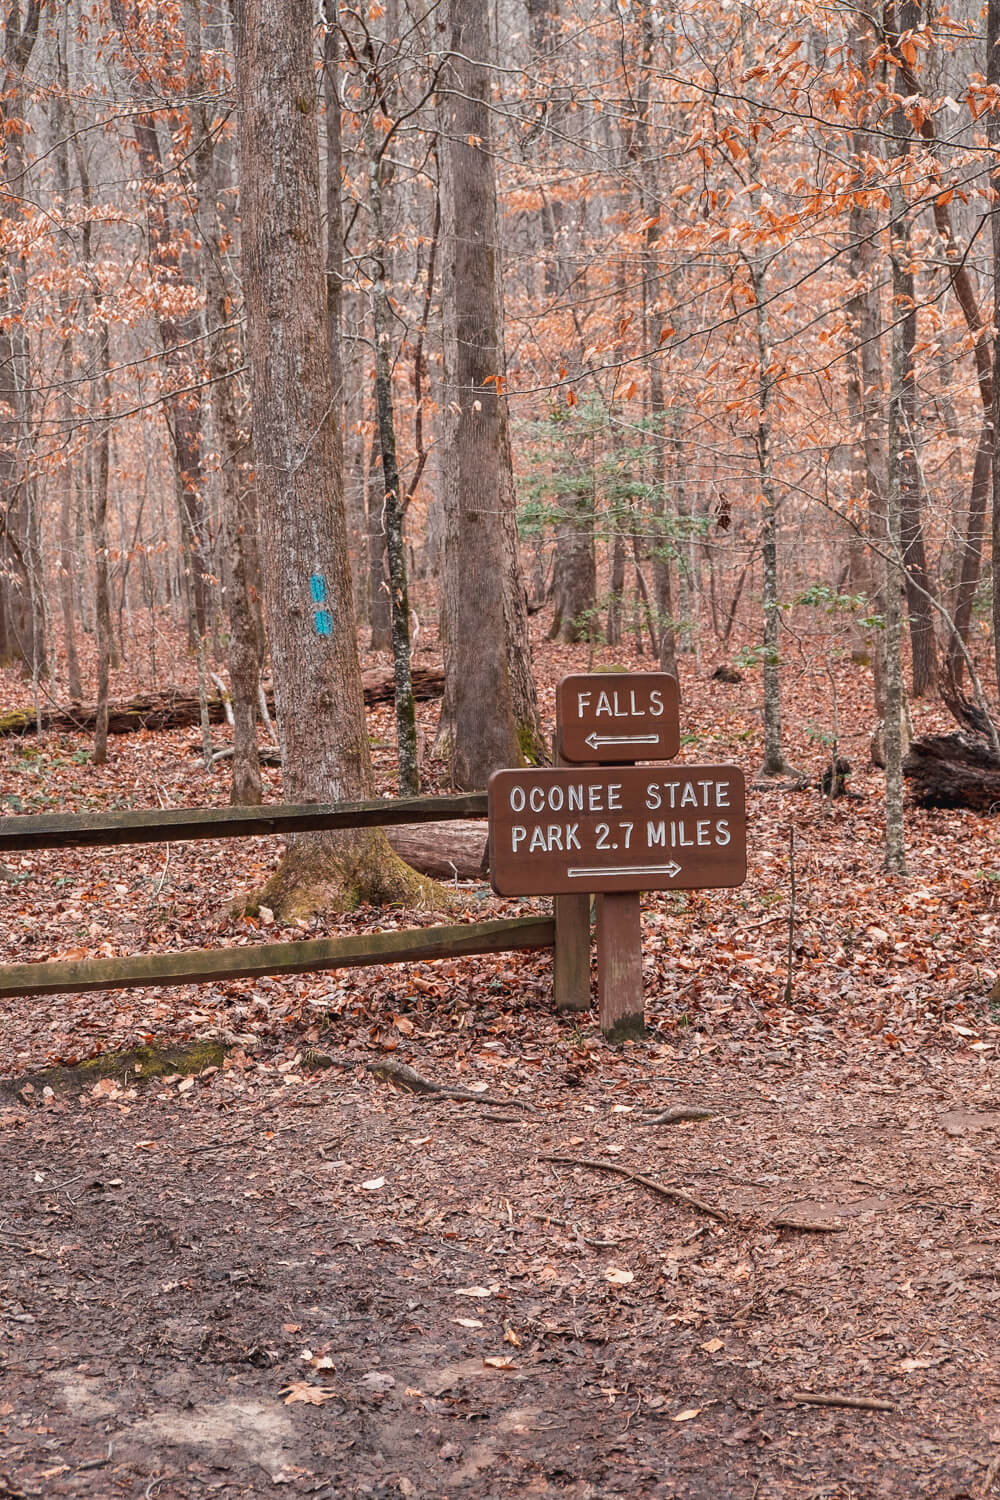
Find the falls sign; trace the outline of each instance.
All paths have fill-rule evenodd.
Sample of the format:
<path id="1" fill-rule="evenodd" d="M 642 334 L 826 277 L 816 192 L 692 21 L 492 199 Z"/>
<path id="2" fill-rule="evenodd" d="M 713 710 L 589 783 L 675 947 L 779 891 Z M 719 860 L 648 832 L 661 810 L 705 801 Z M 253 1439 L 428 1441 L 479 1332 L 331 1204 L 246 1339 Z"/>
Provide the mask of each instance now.
<path id="1" fill-rule="evenodd" d="M 576 764 L 598 764 L 671 759 L 679 751 L 679 714 L 677 679 L 666 673 L 630 674 L 572 674 L 561 679 L 557 688 L 557 716 L 559 749 L 564 760 Z"/>

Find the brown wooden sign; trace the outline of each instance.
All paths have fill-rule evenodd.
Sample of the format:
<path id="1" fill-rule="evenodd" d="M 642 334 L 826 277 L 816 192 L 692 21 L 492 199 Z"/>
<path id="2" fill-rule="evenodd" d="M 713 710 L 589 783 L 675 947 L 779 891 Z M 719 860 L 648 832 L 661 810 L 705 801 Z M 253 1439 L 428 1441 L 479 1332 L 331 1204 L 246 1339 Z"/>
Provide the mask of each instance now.
<path id="1" fill-rule="evenodd" d="M 597 673 L 567 675 L 558 683 L 556 700 L 559 749 L 564 760 L 577 764 L 611 763 L 672 759 L 679 750 L 679 704 L 677 680 L 667 673 L 620 674 Z"/>
<path id="2" fill-rule="evenodd" d="M 501 770 L 491 776 L 488 789 L 491 862 L 491 883 L 499 895 L 525 895 L 735 887 L 746 879 L 746 821 L 744 773 L 732 766 L 690 766 L 663 767 L 569 768 L 546 770 Z"/>

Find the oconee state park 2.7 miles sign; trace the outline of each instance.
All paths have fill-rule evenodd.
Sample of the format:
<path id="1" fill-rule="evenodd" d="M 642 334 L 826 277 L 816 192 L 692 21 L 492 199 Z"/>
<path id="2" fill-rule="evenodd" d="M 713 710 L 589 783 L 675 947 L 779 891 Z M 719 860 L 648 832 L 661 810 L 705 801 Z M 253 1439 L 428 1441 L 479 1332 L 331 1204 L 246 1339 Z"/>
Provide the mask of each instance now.
<path id="1" fill-rule="evenodd" d="M 744 776 L 737 767 L 688 765 L 603 768 L 592 767 L 497 771 L 488 781 L 491 882 L 498 895 L 523 895 L 735 887 L 746 879 L 746 821 Z"/>

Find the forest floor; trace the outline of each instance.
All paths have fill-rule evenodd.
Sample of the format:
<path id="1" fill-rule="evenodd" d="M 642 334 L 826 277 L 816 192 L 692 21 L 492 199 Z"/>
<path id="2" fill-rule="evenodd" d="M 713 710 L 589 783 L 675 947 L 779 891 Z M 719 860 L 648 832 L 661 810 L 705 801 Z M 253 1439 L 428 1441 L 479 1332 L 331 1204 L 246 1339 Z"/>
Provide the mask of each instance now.
<path id="1" fill-rule="evenodd" d="M 908 811 L 908 878 L 881 874 L 880 775 L 867 765 L 869 675 L 820 643 L 784 688 L 789 758 L 819 776 L 834 684 L 856 798 L 826 802 L 818 791 L 750 790 L 750 878 L 741 890 L 644 897 L 646 1040 L 608 1048 L 592 1013 L 561 1018 L 550 1011 L 550 956 L 513 955 L 173 990 L 48 997 L 9 1004 L 0 1020 L 0 1497 L 269 1495 L 662 1497 L 677 1500 L 987 1499 L 1000 1493 L 1000 1081 L 1000 1003 L 996 1002 L 1000 823 L 968 813 Z M 49 852 L 14 857 L 0 873 L 0 961 L 261 941 L 261 923 L 230 916 L 231 899 L 274 867 L 280 840 L 222 844 Z M 227 774 L 205 776 L 186 731 L 115 738 L 108 767 L 91 767 L 83 737 L 0 740 L 0 812 L 224 803 Z M 682 760 L 757 768 L 761 737 L 758 672 L 725 686 L 683 662 Z M 42 1070 L 148 1044 L 190 1047 L 209 1038 L 226 1044 L 226 1058 L 152 1080 L 42 1076 Z M 400 1093 L 369 1068 L 388 1058 L 483 1098 L 465 1102 Z M 545 909 L 468 884 L 454 889 L 448 920 Z M 367 911 L 306 927 L 310 935 L 432 922 L 442 914 Z M 557 677 L 588 666 L 587 651 L 541 646 L 538 661 L 548 726 Z M 391 710 L 370 715 L 381 792 L 392 794 Z M 788 1000 L 789 830 L 794 829 L 797 893 Z M 799 1403 L 796 1392 L 873 1400 L 890 1411 Z M 0 673 L 0 711 L 27 698 L 13 674 Z M 593 665 L 649 666 L 622 649 L 596 652 Z M 915 706 L 915 729 L 945 726 L 939 707 Z M 660 1195 L 606 1167 L 637 1173 L 690 1198 Z M 648 1114 L 678 1107 L 704 1117 L 652 1125 Z M 437 708 L 419 706 L 428 744 Z M 267 939 L 304 935 L 271 922 Z M 280 798 L 280 773 L 267 772 L 269 798 Z"/>

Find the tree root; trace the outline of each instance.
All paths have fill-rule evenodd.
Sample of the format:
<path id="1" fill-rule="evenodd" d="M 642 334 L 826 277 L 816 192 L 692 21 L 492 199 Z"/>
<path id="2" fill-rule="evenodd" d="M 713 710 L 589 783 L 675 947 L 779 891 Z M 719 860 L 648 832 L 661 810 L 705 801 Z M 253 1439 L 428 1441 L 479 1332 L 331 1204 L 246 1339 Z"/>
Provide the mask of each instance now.
<path id="1" fill-rule="evenodd" d="M 671 1187 L 614 1162 L 597 1159 L 572 1157 L 560 1154 L 541 1154 L 538 1160 L 608 1172 L 640 1185 L 655 1194 L 686 1205 L 723 1224 L 739 1223 L 747 1227 L 795 1230 L 805 1232 L 828 1233 L 839 1232 L 841 1226 L 812 1221 L 804 1221 L 778 1216 L 762 1222 L 754 1221 L 751 1217 L 734 1215 L 731 1211 L 713 1206 L 680 1189 Z"/>
<path id="2" fill-rule="evenodd" d="M 515 1107 L 534 1113 L 534 1107 L 527 1102 L 438 1085 L 418 1073 L 407 1065 L 388 1060 L 366 1064 L 366 1072 L 401 1091 L 501 1108 Z"/>

